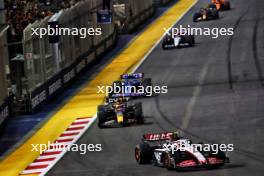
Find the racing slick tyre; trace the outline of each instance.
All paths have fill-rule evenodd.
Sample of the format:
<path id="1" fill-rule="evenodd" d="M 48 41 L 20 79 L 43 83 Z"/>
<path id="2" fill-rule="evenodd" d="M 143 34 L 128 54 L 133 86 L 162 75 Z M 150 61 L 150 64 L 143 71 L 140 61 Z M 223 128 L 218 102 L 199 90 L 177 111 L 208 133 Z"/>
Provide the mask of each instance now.
<path id="1" fill-rule="evenodd" d="M 164 157 L 163 159 L 164 167 L 168 169 L 168 170 L 172 170 L 173 169 L 173 165 L 171 161 L 171 155 L 169 153 L 165 153 L 167 154 L 164 154 L 163 158 Z"/>
<path id="2" fill-rule="evenodd" d="M 219 151 L 218 149 L 217 154 L 214 154 L 212 153 L 213 151 L 210 152 L 210 155 L 215 157 L 223 161 L 223 163 L 221 163 L 213 165 L 210 165 L 206 168 L 209 169 L 214 169 L 218 168 L 222 166 L 224 166 L 225 163 L 228 159 L 226 156 L 225 152 L 224 152 L 220 150 Z"/>
<path id="3" fill-rule="evenodd" d="M 189 46 L 191 46 L 191 47 L 195 45 L 195 39 L 193 35 L 188 36 L 189 38 L 188 42 L 189 40 L 188 44 L 189 42 Z"/>
<path id="4" fill-rule="evenodd" d="M 219 19 L 219 12 L 216 10 L 213 14 L 213 19 Z"/>
<path id="5" fill-rule="evenodd" d="M 99 105 L 97 108 L 98 113 L 100 111 L 104 111 L 105 107 L 105 105 Z"/>
<path id="6" fill-rule="evenodd" d="M 195 39 L 194 35 L 191 36 L 192 44 L 195 45 Z"/>
<path id="7" fill-rule="evenodd" d="M 146 143 L 142 143 L 138 145 L 137 145 L 135 149 L 135 158 L 138 164 L 150 164 L 151 162 L 152 156 L 152 152 L 153 152 L 150 146 Z"/>
<path id="8" fill-rule="evenodd" d="M 168 49 L 165 47 L 165 43 L 162 43 L 162 49 L 164 50 Z"/>
<path id="9" fill-rule="evenodd" d="M 222 9 L 225 10 L 230 10 L 231 8 L 230 2 L 228 1 L 226 1 L 223 6 Z"/>
<path id="10" fill-rule="evenodd" d="M 99 128 L 103 128 L 103 123 L 106 122 L 106 117 L 105 119 L 106 115 L 106 111 L 105 113 L 102 109 L 101 111 L 98 111 L 97 114 L 98 122 L 98 126 Z"/>
<path id="11" fill-rule="evenodd" d="M 193 16 L 193 22 L 198 22 L 199 20 L 198 19 L 202 17 L 201 13 L 195 13 Z"/>
<path id="12" fill-rule="evenodd" d="M 143 79 L 142 85 L 145 87 L 150 86 L 152 85 L 152 81 L 151 78 L 147 78 Z"/>
<path id="13" fill-rule="evenodd" d="M 144 119 L 142 111 L 142 104 L 143 103 L 139 102 L 135 104 L 135 116 L 137 120 L 137 124 L 143 124 L 144 123 Z"/>
<path id="14" fill-rule="evenodd" d="M 222 151 L 218 151 L 218 153 L 216 155 L 218 158 L 224 161 L 226 160 L 226 154 Z"/>

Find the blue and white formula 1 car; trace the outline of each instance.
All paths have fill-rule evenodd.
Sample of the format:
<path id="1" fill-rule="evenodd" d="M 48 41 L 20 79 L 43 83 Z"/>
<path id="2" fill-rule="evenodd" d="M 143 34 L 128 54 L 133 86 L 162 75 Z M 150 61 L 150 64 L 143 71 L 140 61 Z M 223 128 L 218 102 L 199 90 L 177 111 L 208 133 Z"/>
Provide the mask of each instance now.
<path id="1" fill-rule="evenodd" d="M 110 91 L 108 95 L 111 99 L 111 97 L 115 98 L 115 96 L 134 97 L 142 97 L 146 96 L 146 90 L 145 92 L 146 87 L 152 86 L 152 82 L 151 78 L 144 78 L 144 73 L 134 73 L 130 74 L 124 74 L 120 76 L 121 79 L 117 81 L 114 81 L 112 86 L 113 90 L 111 93 Z"/>
<path id="2" fill-rule="evenodd" d="M 144 78 L 144 73 L 133 73 L 131 74 L 124 74 L 120 76 L 121 80 L 122 81 L 116 81 L 113 83 L 124 83 L 124 85 L 131 86 L 142 86 L 147 87 L 145 86 L 149 86 L 153 85 L 151 83 L 151 78 Z"/>

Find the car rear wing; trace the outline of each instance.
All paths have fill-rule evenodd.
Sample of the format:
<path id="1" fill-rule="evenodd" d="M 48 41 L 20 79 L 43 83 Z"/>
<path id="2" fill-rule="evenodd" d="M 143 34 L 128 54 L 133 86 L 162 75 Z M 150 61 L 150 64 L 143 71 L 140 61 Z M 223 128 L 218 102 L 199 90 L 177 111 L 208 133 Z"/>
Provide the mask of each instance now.
<path id="1" fill-rule="evenodd" d="M 159 133 L 153 134 L 154 133 L 144 134 L 143 136 L 143 140 L 148 141 L 154 141 L 152 142 L 157 141 L 167 140 L 171 139 L 171 137 L 173 133 L 171 132 L 167 132 L 163 133 Z"/>
<path id="2" fill-rule="evenodd" d="M 136 79 L 143 78 L 144 77 L 144 73 L 134 73 L 130 74 L 125 74 L 121 75 L 121 79 Z"/>

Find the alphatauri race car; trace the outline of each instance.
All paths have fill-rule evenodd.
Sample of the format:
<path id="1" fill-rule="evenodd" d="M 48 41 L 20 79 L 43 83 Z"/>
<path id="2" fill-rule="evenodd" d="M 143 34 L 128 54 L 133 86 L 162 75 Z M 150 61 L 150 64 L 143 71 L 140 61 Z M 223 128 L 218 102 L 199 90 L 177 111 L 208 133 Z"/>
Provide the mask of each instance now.
<path id="1" fill-rule="evenodd" d="M 142 104 L 139 102 L 135 103 L 131 103 L 127 102 L 126 98 L 122 98 L 118 97 L 120 98 L 108 98 L 106 104 L 102 105 L 99 105 L 97 109 L 98 127 L 103 128 L 119 127 L 123 127 L 135 124 L 142 124 L 144 123 L 144 119 L 142 111 Z"/>
<path id="2" fill-rule="evenodd" d="M 177 48 L 187 46 L 194 46 L 195 44 L 195 40 L 193 35 L 178 35 L 174 37 L 171 36 L 173 35 L 167 35 L 163 40 L 162 44 L 162 48 L 165 49 Z"/>
<path id="3" fill-rule="evenodd" d="M 229 10 L 231 9 L 231 6 L 229 1 L 225 0 L 212 0 L 210 5 L 209 6 L 209 7 L 214 8 L 215 8 L 220 11 Z"/>
<path id="4" fill-rule="evenodd" d="M 128 86 L 142 86 L 147 87 L 145 86 L 150 86 L 152 85 L 151 80 L 151 78 L 146 78 L 144 77 L 144 73 L 133 73 L 129 74 L 124 74 L 120 76 L 121 80 L 122 81 L 115 81 L 116 84 L 120 84 L 119 85 L 123 83 L 123 85 Z"/>
<path id="5" fill-rule="evenodd" d="M 185 169 L 197 168 L 201 167 L 208 168 L 214 168 L 222 166 L 226 163 L 229 163 L 229 159 L 224 152 L 219 150 L 216 154 L 210 148 L 206 151 L 203 150 L 202 147 L 196 148 L 189 139 L 185 139 L 179 136 L 178 132 L 165 132 L 167 133 L 153 134 L 147 134 L 143 135 L 143 138 L 141 143 L 135 147 L 135 158 L 138 164 L 151 164 L 169 169 L 174 169 L 178 170 Z M 203 146 L 203 144 L 201 143 L 198 145 Z"/>
<path id="6" fill-rule="evenodd" d="M 145 92 L 146 87 L 148 87 L 152 85 L 152 81 L 151 78 L 146 78 L 144 77 L 144 73 L 133 73 L 131 74 L 124 74 L 120 76 L 121 79 L 117 81 L 114 81 L 112 85 L 113 91 L 108 94 L 109 97 L 115 98 L 116 94 L 118 96 L 122 95 L 126 97 L 142 97 L 146 96 L 146 90 Z"/>
<path id="7" fill-rule="evenodd" d="M 201 8 L 199 12 L 196 12 L 193 16 L 193 21 L 196 22 L 202 21 L 213 20 L 219 19 L 219 13 L 217 9 L 215 8 Z"/>

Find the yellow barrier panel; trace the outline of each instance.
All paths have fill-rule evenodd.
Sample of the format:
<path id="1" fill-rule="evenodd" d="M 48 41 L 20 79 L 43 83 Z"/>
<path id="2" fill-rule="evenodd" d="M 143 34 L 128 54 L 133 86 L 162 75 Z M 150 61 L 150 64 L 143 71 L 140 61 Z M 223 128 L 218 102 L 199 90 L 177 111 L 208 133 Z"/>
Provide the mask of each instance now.
<path id="1" fill-rule="evenodd" d="M 32 148 L 31 144 L 48 144 L 49 141 L 52 142 L 78 117 L 90 117 L 95 115 L 97 106 L 103 102 L 104 95 L 97 94 L 98 89 L 97 85 L 110 85 L 115 80 L 119 79 L 120 75 L 127 72 L 133 68 L 155 44 L 162 36 L 164 32 L 164 28 L 169 28 L 192 6 L 198 1 L 196 0 L 179 0 L 178 2 L 155 21 L 147 27 L 147 29 L 134 39 L 127 48 L 122 51 L 117 57 L 90 82 L 57 112 L 50 118 L 48 122 L 20 147 L 0 163 L 0 175 L 7 176 L 16 176 L 22 171 L 39 156 L 39 152 L 31 152 Z"/>

